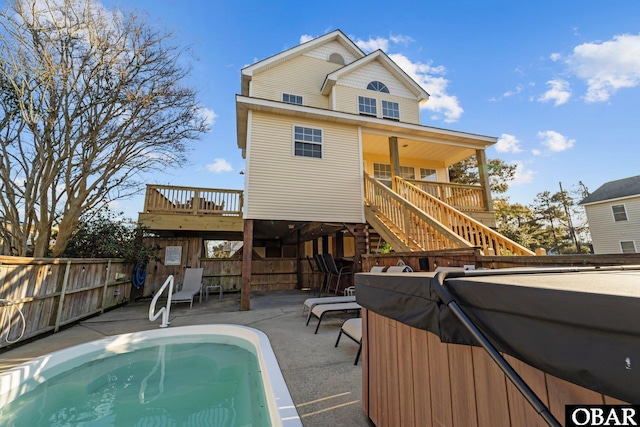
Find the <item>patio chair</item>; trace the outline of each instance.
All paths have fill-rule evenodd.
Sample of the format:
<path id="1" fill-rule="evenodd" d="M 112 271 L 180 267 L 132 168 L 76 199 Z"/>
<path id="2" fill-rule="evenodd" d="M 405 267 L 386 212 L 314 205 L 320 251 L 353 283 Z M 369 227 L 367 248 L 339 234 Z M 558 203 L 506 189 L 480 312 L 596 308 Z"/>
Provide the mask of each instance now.
<path id="1" fill-rule="evenodd" d="M 200 294 L 200 302 L 202 302 L 202 284 L 203 268 L 186 268 L 181 290 L 172 295 L 172 303 L 185 302 L 190 302 L 190 310 L 192 307 L 194 295 Z"/>
<path id="2" fill-rule="evenodd" d="M 331 292 L 331 282 L 332 276 L 337 276 L 336 282 L 335 293 L 337 295 L 339 289 L 339 285 L 341 277 L 344 276 L 351 275 L 352 273 L 348 266 L 340 267 L 339 269 L 332 254 L 327 253 L 323 255 L 329 275 L 327 282 L 327 292 Z"/>
<path id="3" fill-rule="evenodd" d="M 345 321 L 340 330 L 335 346 L 336 347 L 338 346 L 340 339 L 343 334 L 345 335 L 358 344 L 359 344 L 359 348 L 355 360 L 354 365 L 357 365 L 359 358 L 361 354 L 362 346 L 362 318 L 353 318 Z"/>
<path id="4" fill-rule="evenodd" d="M 322 273 L 323 277 L 318 292 L 318 296 L 320 296 L 324 288 L 327 284 L 326 284 L 328 276 L 328 270 L 323 257 L 322 254 L 316 254 L 314 257 L 318 270 Z"/>

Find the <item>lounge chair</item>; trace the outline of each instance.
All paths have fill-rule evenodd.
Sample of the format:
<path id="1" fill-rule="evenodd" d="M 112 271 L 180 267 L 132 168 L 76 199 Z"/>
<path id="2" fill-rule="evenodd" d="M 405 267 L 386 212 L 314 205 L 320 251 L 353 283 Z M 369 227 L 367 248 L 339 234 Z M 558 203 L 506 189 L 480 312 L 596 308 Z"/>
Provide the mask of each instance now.
<path id="1" fill-rule="evenodd" d="M 317 305 L 326 304 L 349 303 L 357 301 L 355 295 L 349 296 L 323 297 L 309 298 L 304 301 L 302 314 L 304 315 L 308 310 L 309 312 L 307 317 L 309 317 L 312 309 Z"/>
<path id="2" fill-rule="evenodd" d="M 350 303 L 344 303 L 328 304 L 316 305 L 311 311 L 306 324 L 308 325 L 312 315 L 318 319 L 318 323 L 315 330 L 314 334 L 317 334 L 320 325 L 325 314 L 330 313 L 336 312 L 357 311 L 358 316 L 360 312 L 362 307 L 356 302 Z"/>
<path id="3" fill-rule="evenodd" d="M 342 326 L 337 339 L 335 346 L 336 347 L 338 346 L 340 339 L 343 333 L 345 335 L 358 344 L 359 344 L 359 348 L 355 360 L 354 365 L 357 365 L 361 353 L 362 347 L 362 318 L 354 318 L 352 319 L 348 319 Z"/>
<path id="4" fill-rule="evenodd" d="M 172 300 L 172 303 L 183 302 L 190 302 L 190 310 L 192 307 L 194 295 L 200 294 L 200 302 L 202 302 L 202 286 L 203 268 L 186 268 L 181 290 L 175 293 L 171 296 Z"/>
<path id="5" fill-rule="evenodd" d="M 323 256 L 329 275 L 327 282 L 327 292 L 331 292 L 331 285 L 332 275 L 337 277 L 336 281 L 335 294 L 337 295 L 339 288 L 340 281 L 341 277 L 353 274 L 349 267 L 345 266 L 340 268 L 339 269 L 334 258 L 330 253 L 328 253 L 323 255 Z"/>

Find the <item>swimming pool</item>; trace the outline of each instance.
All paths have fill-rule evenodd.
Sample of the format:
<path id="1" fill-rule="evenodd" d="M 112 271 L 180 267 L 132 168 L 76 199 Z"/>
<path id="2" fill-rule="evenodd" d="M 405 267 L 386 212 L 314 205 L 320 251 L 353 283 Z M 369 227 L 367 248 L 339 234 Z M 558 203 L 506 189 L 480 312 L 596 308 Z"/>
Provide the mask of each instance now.
<path id="1" fill-rule="evenodd" d="M 0 374 L 0 425 L 71 425 L 80 424 L 88 426 L 109 425 L 171 425 L 272 426 L 293 427 L 302 426 L 269 341 L 265 334 L 255 329 L 236 325 L 200 325 L 162 329 L 119 335 L 69 348 L 40 357 Z"/>

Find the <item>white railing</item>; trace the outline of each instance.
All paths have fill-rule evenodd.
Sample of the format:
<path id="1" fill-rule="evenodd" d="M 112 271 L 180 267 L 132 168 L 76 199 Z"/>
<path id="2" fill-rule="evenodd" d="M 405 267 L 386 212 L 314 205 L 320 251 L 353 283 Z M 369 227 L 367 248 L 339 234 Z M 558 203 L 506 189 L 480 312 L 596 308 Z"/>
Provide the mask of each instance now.
<path id="1" fill-rule="evenodd" d="M 162 314 L 162 322 L 160 326 L 162 328 L 169 326 L 169 316 L 174 284 L 174 276 L 170 274 L 162 286 L 154 296 L 150 305 L 149 312 L 149 320 L 153 322 L 153 321 L 157 320 Z M 156 306 L 157 301 L 167 286 L 169 287 L 166 306 L 155 312 Z"/>

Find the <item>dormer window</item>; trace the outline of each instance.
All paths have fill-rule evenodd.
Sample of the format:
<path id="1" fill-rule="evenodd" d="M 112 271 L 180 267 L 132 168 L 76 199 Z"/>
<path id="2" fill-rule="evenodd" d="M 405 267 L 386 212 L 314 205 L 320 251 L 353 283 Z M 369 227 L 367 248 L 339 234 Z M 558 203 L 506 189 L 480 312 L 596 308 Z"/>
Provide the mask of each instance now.
<path id="1" fill-rule="evenodd" d="M 368 90 L 370 90 L 385 93 L 390 93 L 389 90 L 386 85 L 378 81 L 373 81 L 368 84 L 367 89 Z"/>
<path id="2" fill-rule="evenodd" d="M 336 64 L 345 65 L 345 61 L 341 54 L 336 53 L 332 53 L 329 57 L 329 62 L 336 63 Z"/>

